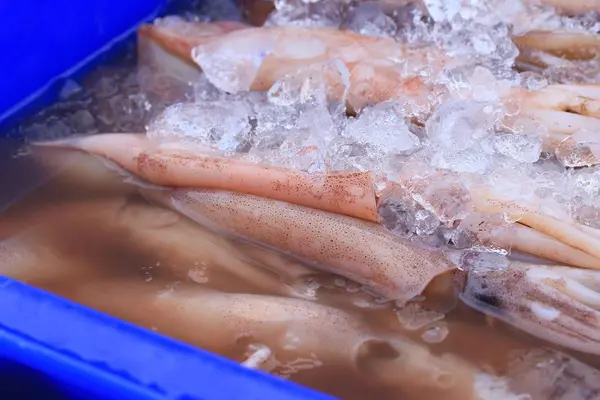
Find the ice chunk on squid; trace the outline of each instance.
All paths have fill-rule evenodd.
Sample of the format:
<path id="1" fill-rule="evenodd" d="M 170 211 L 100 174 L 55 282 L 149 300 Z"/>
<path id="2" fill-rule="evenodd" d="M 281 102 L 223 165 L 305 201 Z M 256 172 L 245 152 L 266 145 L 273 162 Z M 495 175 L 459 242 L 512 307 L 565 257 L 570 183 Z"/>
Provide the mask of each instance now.
<path id="1" fill-rule="evenodd" d="M 510 386 L 515 389 L 529 394 L 532 400 L 545 400 L 551 398 L 557 400 L 572 400 L 595 399 L 600 391 L 600 371 L 568 355 L 549 348 L 538 348 L 532 350 L 513 352 L 506 377 L 510 380 Z"/>
<path id="2" fill-rule="evenodd" d="M 506 269 L 476 269 L 469 271 L 465 288 L 460 297 L 465 303 L 484 313 L 497 318 L 537 337 L 568 348 L 593 354 L 600 354 L 600 272 L 559 266 L 546 266 L 514 262 Z"/>
<path id="3" fill-rule="evenodd" d="M 165 50 L 172 52 L 183 60 L 188 60 L 190 56 L 192 48 L 209 40 L 213 37 L 250 27 L 244 23 L 232 21 L 217 21 L 209 23 L 197 22 L 191 23 L 177 16 L 170 16 L 158 19 L 152 24 L 142 25 L 138 31 L 138 35 L 142 38 L 150 40 L 155 45 L 159 45 L 164 44 Z"/>
<path id="4" fill-rule="evenodd" d="M 166 289 L 160 286 L 119 281 L 97 281 L 81 285 L 71 295 L 74 300 L 169 335 L 211 351 L 242 361 L 241 353 L 251 344 L 270 348 L 272 359 L 256 366 L 276 373 L 289 362 L 313 354 L 318 364 L 352 369 L 380 385 L 409 391 L 412 386 L 421 397 L 425 394 L 452 399 L 474 399 L 472 368 L 460 360 L 448 355 L 434 356 L 424 347 L 415 344 L 397 335 L 389 336 L 371 333 L 362 320 L 341 310 L 305 300 L 247 294 L 220 293 L 202 287 L 181 285 Z"/>
<path id="5" fill-rule="evenodd" d="M 179 189 L 171 191 L 161 191 L 143 190 L 144 195 L 180 212 L 195 221 L 216 231 L 253 242 L 294 257 L 324 270 L 342 275 L 366 286 L 365 290 L 390 300 L 406 301 L 420 294 L 434 277 L 455 267 L 442 252 L 419 248 L 401 239 L 388 234 L 381 225 L 337 214 L 325 212 L 302 206 L 240 193 L 209 190 L 193 190 Z"/>

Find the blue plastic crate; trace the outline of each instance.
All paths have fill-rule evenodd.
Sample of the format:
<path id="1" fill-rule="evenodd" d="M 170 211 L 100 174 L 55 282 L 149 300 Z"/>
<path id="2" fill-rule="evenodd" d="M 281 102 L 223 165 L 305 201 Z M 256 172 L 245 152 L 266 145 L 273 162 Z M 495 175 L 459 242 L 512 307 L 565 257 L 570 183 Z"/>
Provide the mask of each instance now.
<path id="1" fill-rule="evenodd" d="M 233 362 L 122 321 L 0 275 L 0 399 L 16 399 L 178 399 L 184 400 L 275 399 L 285 400 L 332 399 L 327 396 L 260 372 L 247 369 Z M 139 23 L 151 20 L 166 8 L 166 0 L 19 0 L 0 2 L 0 133 L 26 115 L 52 102 L 65 79 L 88 72 L 116 42 L 131 38 Z M 11 176 L 2 186 L 0 201 L 4 205 L 9 197 L 18 197 L 34 186 L 34 182 L 23 185 L 30 177 L 19 175 L 18 160 L 7 160 L 8 148 L 0 152 L 3 174 L 11 170 Z"/>

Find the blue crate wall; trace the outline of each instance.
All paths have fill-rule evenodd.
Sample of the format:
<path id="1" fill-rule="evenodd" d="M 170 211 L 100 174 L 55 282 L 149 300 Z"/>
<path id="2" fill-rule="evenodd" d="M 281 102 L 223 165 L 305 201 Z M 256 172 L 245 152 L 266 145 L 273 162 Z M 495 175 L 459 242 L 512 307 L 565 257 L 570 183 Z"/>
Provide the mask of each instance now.
<path id="1" fill-rule="evenodd" d="M 116 43 L 130 36 L 141 21 L 150 20 L 161 12 L 166 6 L 166 0 L 18 0 L 0 2 L 0 108 L 0 131 L 24 116 L 51 102 L 62 85 L 65 78 L 84 73 Z"/>

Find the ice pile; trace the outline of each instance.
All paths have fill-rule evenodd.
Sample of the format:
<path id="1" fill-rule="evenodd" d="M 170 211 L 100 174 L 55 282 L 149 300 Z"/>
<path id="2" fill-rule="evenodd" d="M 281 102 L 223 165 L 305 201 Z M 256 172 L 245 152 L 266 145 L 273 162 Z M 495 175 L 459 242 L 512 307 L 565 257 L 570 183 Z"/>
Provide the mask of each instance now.
<path id="1" fill-rule="evenodd" d="M 13 133 L 33 140 L 58 138 L 76 134 L 90 134 L 104 132 L 139 132 L 144 130 L 145 123 L 151 119 L 153 109 L 145 94 L 138 88 L 136 70 L 132 65 L 124 64 L 100 68 L 84 81 L 81 85 L 71 80 L 66 81 L 60 94 L 60 100 L 15 128 Z"/>
<path id="2" fill-rule="evenodd" d="M 267 26 L 273 26 L 292 25 L 310 27 L 330 27 L 339 28 L 343 21 L 349 2 L 348 0 L 329 0 L 325 1 L 301 0 L 274 0 L 275 11 L 270 15 L 265 24 Z"/>
<path id="3" fill-rule="evenodd" d="M 270 14 L 265 24 L 267 26 L 283 26 L 288 25 L 318 27 L 327 27 L 347 29 L 365 35 L 382 37 L 387 36 L 396 37 L 403 40 L 410 36 L 414 40 L 423 39 L 429 26 L 427 17 L 418 2 L 377 0 L 275 0 L 275 11 Z"/>
<path id="4" fill-rule="evenodd" d="M 103 132 L 143 132 L 147 123 L 164 108 L 165 104 L 159 102 L 146 92 L 140 84 L 145 78 L 145 71 L 137 70 L 136 49 L 132 43 L 121 49 L 105 64 L 92 72 L 79 83 L 69 79 L 64 82 L 57 102 L 27 119 L 7 133 L 8 136 L 25 137 L 32 140 L 58 138 L 76 134 L 91 134 Z M 218 19 L 241 20 L 240 10 L 231 1 L 211 0 L 171 0 L 166 11 L 172 15 L 182 17 L 188 20 L 204 21 Z"/>
<path id="5" fill-rule="evenodd" d="M 249 110 L 244 102 L 231 102 L 215 101 L 202 103 L 179 103 L 167 108 L 160 117 L 151 122 L 148 127 L 148 137 L 184 142 L 209 143 L 215 143 L 219 149 L 227 153 L 240 152 L 248 139 L 248 134 L 251 128 L 249 118 Z"/>
<path id="6" fill-rule="evenodd" d="M 226 153 L 240 152 L 253 161 L 314 172 L 337 170 L 377 171 L 384 176 L 392 171 L 392 164 L 395 158 L 409 156 L 421 147 L 420 139 L 410 130 L 403 117 L 400 105 L 394 102 L 385 102 L 365 109 L 354 118 L 346 119 L 344 93 L 348 85 L 347 77 L 348 71 L 340 61 L 312 67 L 284 77 L 273 85 L 270 91 L 264 95 L 250 92 L 205 98 L 201 102 L 176 104 L 169 107 L 148 126 L 148 136 L 160 141 L 182 140 L 211 144 L 214 148 Z"/>
<path id="7" fill-rule="evenodd" d="M 394 37 L 410 45 L 428 43 L 440 47 L 453 58 L 442 70 L 411 68 L 410 60 L 397 64 L 400 75 L 418 77 L 421 87 L 414 90 L 426 93 L 424 105 L 408 95 L 366 107 L 353 116 L 347 118 L 345 106 L 356 87 L 343 57 L 291 71 L 276 81 L 266 94 L 249 91 L 265 58 L 275 46 L 272 36 L 252 41 L 238 40 L 235 47 L 216 51 L 204 47 L 194 50 L 193 57 L 205 72 L 203 84 L 196 87 L 196 102 L 172 105 L 149 126 L 148 135 L 159 141 L 182 140 L 208 144 L 225 154 L 239 154 L 251 161 L 286 167 L 313 173 L 338 170 L 373 171 L 380 182 L 390 181 L 403 182 L 395 193 L 381 203 L 380 212 L 384 225 L 395 234 L 433 246 L 449 246 L 456 249 L 460 264 L 465 266 L 506 265 L 505 255 L 510 252 L 510 243 L 494 243 L 494 235 L 509 237 L 513 224 L 504 214 L 486 215 L 475 211 L 472 195 L 474 187 L 488 186 L 508 201 L 527 202 L 539 198 L 581 222 L 594 225 L 600 210 L 594 196 L 598 194 L 595 172 L 576 173 L 563 170 L 600 150 L 591 132 L 580 131 L 564 143 L 556 154 L 545 154 L 542 140 L 543 127 L 519 118 L 521 111 L 520 97 L 513 94 L 518 87 L 531 92 L 544 89 L 548 85 L 549 77 L 531 72 L 519 74 L 513 70 L 518 51 L 512 40 L 512 34 L 566 24 L 552 10 L 519 2 L 480 1 L 470 0 L 447 2 L 426 0 L 423 7 L 380 1 L 365 2 L 281 0 L 265 24 L 347 28 L 364 35 Z M 319 52 L 320 47 L 306 42 L 305 51 Z M 528 19 L 535 10 L 536 21 Z"/>

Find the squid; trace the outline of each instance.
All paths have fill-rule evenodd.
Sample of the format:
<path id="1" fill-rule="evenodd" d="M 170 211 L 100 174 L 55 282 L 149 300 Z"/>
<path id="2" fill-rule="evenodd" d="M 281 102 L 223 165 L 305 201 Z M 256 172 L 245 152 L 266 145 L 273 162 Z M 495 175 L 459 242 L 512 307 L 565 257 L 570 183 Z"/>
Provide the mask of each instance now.
<path id="1" fill-rule="evenodd" d="M 477 269 L 469 273 L 464 291 L 460 296 L 463 301 L 474 308 L 545 340 L 572 349 L 600 356 L 600 337 L 597 332 L 600 321 L 600 289 L 598 272 L 561 266 L 535 265 L 513 262 L 504 270 Z"/>

